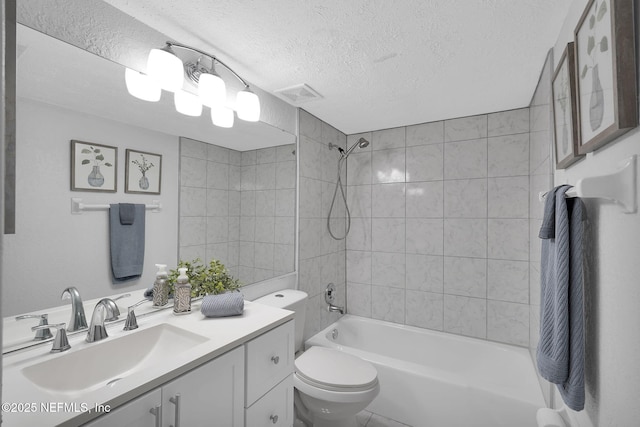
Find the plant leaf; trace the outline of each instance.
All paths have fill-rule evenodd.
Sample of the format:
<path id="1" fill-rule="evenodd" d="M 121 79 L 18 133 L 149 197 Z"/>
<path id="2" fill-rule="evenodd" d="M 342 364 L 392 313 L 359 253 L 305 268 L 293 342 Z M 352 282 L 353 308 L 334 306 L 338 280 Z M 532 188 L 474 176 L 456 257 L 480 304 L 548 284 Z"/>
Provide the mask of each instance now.
<path id="1" fill-rule="evenodd" d="M 81 150 L 81 153 L 84 154 L 90 154 L 92 151 L 86 148 L 85 148 Z"/>
<path id="2" fill-rule="evenodd" d="M 110 167 L 113 165 L 111 163 L 107 162 L 105 162 L 104 165 L 108 167 Z"/>
<path id="3" fill-rule="evenodd" d="M 98 148 L 96 148 L 95 150 L 94 148 L 94 153 L 99 153 L 102 151 Z"/>
<path id="4" fill-rule="evenodd" d="M 97 160 L 102 161 L 104 160 L 104 156 L 101 154 L 98 155 L 94 158 Z"/>
<path id="5" fill-rule="evenodd" d="M 605 36 L 603 36 L 599 44 L 600 46 L 600 52 L 606 52 L 608 49 L 609 48 L 608 43 L 608 38 Z"/>
<path id="6" fill-rule="evenodd" d="M 588 71 L 588 67 L 586 64 L 583 68 L 583 69 L 581 73 L 581 78 L 583 78 L 584 79 Z"/>
<path id="7" fill-rule="evenodd" d="M 91 163 L 89 162 L 91 161 L 84 159 L 86 160 L 82 160 L 81 164 L 84 165 Z"/>
<path id="8" fill-rule="evenodd" d="M 602 20 L 607 11 L 607 8 L 606 1 L 603 1 L 600 6 L 597 13 L 597 18 L 598 22 Z"/>
<path id="9" fill-rule="evenodd" d="M 595 15 L 591 15 L 589 19 L 589 29 L 593 29 L 595 25 L 596 20 Z"/>
<path id="10" fill-rule="evenodd" d="M 595 40 L 594 36 L 589 36 L 587 46 L 587 54 L 590 56 L 595 46 Z"/>

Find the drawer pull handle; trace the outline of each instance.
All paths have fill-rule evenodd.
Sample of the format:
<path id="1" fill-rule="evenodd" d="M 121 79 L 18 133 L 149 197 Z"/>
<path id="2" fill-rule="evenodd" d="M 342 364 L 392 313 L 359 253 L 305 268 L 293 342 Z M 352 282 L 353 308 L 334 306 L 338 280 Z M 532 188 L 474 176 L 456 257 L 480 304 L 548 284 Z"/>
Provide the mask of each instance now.
<path id="1" fill-rule="evenodd" d="M 278 422 L 278 415 L 271 415 L 270 418 L 270 419 L 274 425 L 275 424 Z"/>
<path id="2" fill-rule="evenodd" d="M 271 359 L 272 362 L 277 365 L 279 362 L 279 356 L 272 356 Z M 277 415 L 276 418 L 277 420 Z"/>
<path id="3" fill-rule="evenodd" d="M 161 427 L 162 425 L 162 414 L 161 405 L 160 405 L 153 408 L 151 408 L 149 412 L 155 416 L 155 427 Z"/>

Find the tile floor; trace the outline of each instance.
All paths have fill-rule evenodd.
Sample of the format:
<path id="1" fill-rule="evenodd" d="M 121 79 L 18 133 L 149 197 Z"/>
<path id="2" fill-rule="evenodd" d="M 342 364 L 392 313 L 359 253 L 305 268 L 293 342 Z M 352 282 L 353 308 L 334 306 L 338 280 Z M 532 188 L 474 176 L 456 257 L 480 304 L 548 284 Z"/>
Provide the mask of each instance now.
<path id="1" fill-rule="evenodd" d="M 393 420 L 367 411 L 361 411 L 356 417 L 358 423 L 358 427 L 412 427 L 410 426 Z"/>

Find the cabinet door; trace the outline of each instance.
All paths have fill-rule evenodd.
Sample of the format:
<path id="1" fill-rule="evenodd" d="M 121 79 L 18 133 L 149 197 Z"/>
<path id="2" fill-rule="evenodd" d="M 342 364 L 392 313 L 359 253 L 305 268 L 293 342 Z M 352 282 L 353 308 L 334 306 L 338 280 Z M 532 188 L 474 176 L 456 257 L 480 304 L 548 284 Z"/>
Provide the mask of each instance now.
<path id="1" fill-rule="evenodd" d="M 162 387 L 162 401 L 163 425 L 175 427 L 242 427 L 244 423 L 244 347 L 240 346 L 168 383 Z"/>
<path id="2" fill-rule="evenodd" d="M 115 426 L 124 427 L 157 427 L 160 425 L 156 423 L 156 417 L 150 410 L 160 411 L 161 399 L 161 389 L 156 389 L 123 405 L 104 415 L 86 424 L 85 427 L 111 427 Z M 160 412 L 156 416 L 160 417 Z"/>

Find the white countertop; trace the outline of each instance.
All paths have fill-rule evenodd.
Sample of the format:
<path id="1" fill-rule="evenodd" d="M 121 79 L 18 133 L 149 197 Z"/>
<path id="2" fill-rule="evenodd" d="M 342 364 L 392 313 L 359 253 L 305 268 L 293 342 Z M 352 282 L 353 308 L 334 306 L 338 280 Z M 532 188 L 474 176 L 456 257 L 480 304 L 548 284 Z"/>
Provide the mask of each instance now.
<path id="1" fill-rule="evenodd" d="M 55 354 L 49 353 L 52 342 L 3 355 L 3 425 L 8 427 L 21 426 L 78 426 L 102 414 L 91 411 L 82 413 L 83 408 L 94 408 L 96 404 L 108 405 L 112 409 L 155 388 L 208 361 L 292 319 L 293 312 L 245 301 L 244 315 L 224 318 L 205 318 L 200 312 L 200 302 L 196 300 L 193 304 L 191 314 L 177 316 L 169 309 L 138 318 L 139 328 L 133 331 L 123 331 L 123 322 L 107 325 L 109 337 L 100 342 L 90 343 L 85 342 L 86 333 L 78 334 L 69 337 L 71 349 L 65 352 Z M 53 393 L 34 384 L 23 375 L 23 368 L 55 358 L 62 357 L 90 346 L 98 346 L 102 343 L 158 325 L 167 323 L 208 338 L 205 342 L 166 359 L 162 364 L 154 364 L 129 374 L 111 386 L 105 386 L 80 393 Z M 7 404 L 13 406 L 16 411 L 5 412 Z M 34 410 L 25 413 L 25 408 Z"/>

